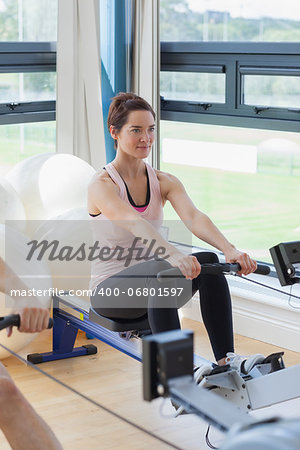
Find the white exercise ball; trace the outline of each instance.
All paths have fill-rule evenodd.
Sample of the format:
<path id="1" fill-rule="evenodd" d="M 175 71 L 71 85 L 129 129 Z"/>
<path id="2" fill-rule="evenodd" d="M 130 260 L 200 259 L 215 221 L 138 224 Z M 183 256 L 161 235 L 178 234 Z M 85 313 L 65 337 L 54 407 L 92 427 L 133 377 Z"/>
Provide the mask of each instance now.
<path id="1" fill-rule="evenodd" d="M 88 185 L 92 177 L 96 173 L 95 169 L 83 160 L 75 156 L 68 154 L 56 154 L 45 162 L 41 168 L 39 178 L 39 189 L 41 198 L 46 214 L 46 218 L 57 216 L 71 209 L 86 207 L 87 201 L 87 197 Z"/>
<path id="2" fill-rule="evenodd" d="M 258 146 L 258 151 L 261 152 L 265 153 L 282 154 L 300 154 L 300 145 L 295 142 L 288 139 L 272 138 L 271 139 L 267 139 L 261 142 Z"/>
<path id="3" fill-rule="evenodd" d="M 16 228 L 21 231 L 25 231 L 26 227 L 25 220 L 25 210 L 23 204 L 14 188 L 12 186 L 5 178 L 0 178 L 0 223 L 4 225 L 6 221 L 9 221 L 9 225 Z"/>
<path id="4" fill-rule="evenodd" d="M 6 178 L 12 185 L 20 197 L 24 205 L 26 214 L 27 224 L 27 234 L 31 236 L 40 224 L 34 221 L 43 221 L 49 218 L 54 217 L 71 209 L 85 207 L 87 202 L 87 195 L 88 185 L 96 170 L 83 160 L 73 155 L 67 154 L 46 153 L 27 158 L 15 166 L 8 174 Z"/>
<path id="5" fill-rule="evenodd" d="M 0 225 L 0 255 L 5 262 L 16 275 L 16 279 L 12 282 L 12 286 L 7 286 L 8 294 L 0 293 L 0 317 L 5 316 L 25 306 L 46 307 L 50 307 L 52 291 L 51 275 L 48 267 L 46 261 L 38 261 L 35 255 L 29 258 L 29 250 L 28 243 L 30 239 L 12 227 Z M 36 336 L 36 334 L 21 333 L 15 329 L 12 336 L 8 338 L 5 330 L 0 330 L 0 343 L 14 351 L 18 352 L 31 342 Z M 0 346 L 0 360 L 12 355 Z M 11 289 L 16 291 L 12 293 Z"/>
<path id="6" fill-rule="evenodd" d="M 15 165 L 7 175 L 6 178 L 11 184 L 19 196 L 24 206 L 27 220 L 44 220 L 46 216 L 40 194 L 39 185 L 40 170 L 47 159 L 53 157 L 54 153 L 43 153 L 45 154 L 40 154 L 27 158 Z"/>
<path id="7" fill-rule="evenodd" d="M 72 290 L 74 295 L 89 300 L 89 293 L 88 293 L 91 271 L 90 262 L 88 259 L 88 253 L 93 241 L 89 217 L 86 207 L 72 209 L 62 214 L 47 220 L 36 231 L 33 238 L 39 246 L 36 250 L 36 255 L 41 257 L 47 261 L 52 277 L 53 288 L 58 290 L 68 291 Z"/>

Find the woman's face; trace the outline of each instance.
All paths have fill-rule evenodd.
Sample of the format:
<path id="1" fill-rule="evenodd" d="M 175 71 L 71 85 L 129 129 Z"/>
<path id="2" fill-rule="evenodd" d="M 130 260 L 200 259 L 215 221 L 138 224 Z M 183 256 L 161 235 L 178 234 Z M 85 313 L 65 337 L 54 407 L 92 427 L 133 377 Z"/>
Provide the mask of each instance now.
<path id="1" fill-rule="evenodd" d="M 143 159 L 148 156 L 155 138 L 155 122 L 152 113 L 149 111 L 144 110 L 130 111 L 127 122 L 118 133 L 111 129 L 111 134 L 114 139 L 117 139 L 118 144 L 117 149 L 139 159 Z"/>

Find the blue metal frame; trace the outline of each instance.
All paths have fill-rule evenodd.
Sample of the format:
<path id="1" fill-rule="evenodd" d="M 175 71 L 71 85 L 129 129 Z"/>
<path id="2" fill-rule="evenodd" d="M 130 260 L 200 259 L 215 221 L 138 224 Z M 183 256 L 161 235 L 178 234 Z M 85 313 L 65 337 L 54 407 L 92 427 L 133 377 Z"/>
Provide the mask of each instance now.
<path id="1" fill-rule="evenodd" d="M 63 298 L 55 295 L 53 298 L 53 328 L 52 351 L 27 356 L 29 361 L 38 363 L 45 362 L 96 353 L 96 351 L 90 351 L 90 346 L 88 345 L 74 348 L 75 341 L 77 336 L 78 330 L 81 330 L 137 360 L 141 362 L 142 354 L 137 341 L 128 340 L 120 336 L 119 333 L 111 331 L 89 320 L 89 315 L 87 311 L 71 304 L 70 302 Z M 60 306 L 66 306 L 81 314 L 81 319 L 63 310 Z M 38 359 L 35 362 L 34 357 Z"/>
<path id="2" fill-rule="evenodd" d="M 28 355 L 28 360 L 34 363 L 40 363 L 97 353 L 97 348 L 92 345 L 86 345 L 74 348 L 75 341 L 77 336 L 78 330 L 82 330 L 97 339 L 105 343 L 140 362 L 142 361 L 142 349 L 141 340 L 133 339 L 128 339 L 126 332 L 122 338 L 119 333 L 111 331 L 89 320 L 89 314 L 86 310 L 74 305 L 69 301 L 61 297 L 55 295 L 53 298 L 53 327 L 52 350 L 53 351 Z M 210 362 L 206 359 L 194 354 L 194 364 L 197 366 Z M 69 312 L 63 310 L 60 306 L 71 308 L 82 316 L 79 318 Z"/>

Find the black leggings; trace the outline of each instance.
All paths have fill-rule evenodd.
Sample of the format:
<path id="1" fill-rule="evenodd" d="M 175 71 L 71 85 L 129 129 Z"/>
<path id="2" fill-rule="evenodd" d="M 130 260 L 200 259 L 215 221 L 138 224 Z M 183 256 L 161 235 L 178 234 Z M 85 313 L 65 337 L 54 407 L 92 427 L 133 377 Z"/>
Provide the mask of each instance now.
<path id="1" fill-rule="evenodd" d="M 108 318 L 123 319 L 136 319 L 148 313 L 148 318 L 152 333 L 157 333 L 180 328 L 180 324 L 177 310 L 186 303 L 199 290 L 201 312 L 204 324 L 206 328 L 215 357 L 217 361 L 225 357 L 227 352 L 234 352 L 231 299 L 229 289 L 224 275 L 200 275 L 192 280 L 180 279 L 172 279 L 160 284 L 154 276 L 160 271 L 172 267 L 167 261 L 159 259 L 147 261 L 125 269 L 117 274 L 118 278 L 110 277 L 99 284 L 91 298 L 91 304 L 98 313 Z M 218 256 L 212 252 L 199 252 L 193 254 L 201 264 L 218 262 Z M 181 292 L 178 296 L 172 294 Z M 140 278 L 133 278 L 138 274 Z"/>

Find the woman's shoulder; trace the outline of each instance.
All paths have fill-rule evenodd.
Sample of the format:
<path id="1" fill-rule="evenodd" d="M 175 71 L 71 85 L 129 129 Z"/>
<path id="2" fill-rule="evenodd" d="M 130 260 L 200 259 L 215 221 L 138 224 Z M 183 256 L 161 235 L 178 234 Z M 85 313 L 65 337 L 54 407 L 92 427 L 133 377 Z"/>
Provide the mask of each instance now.
<path id="1" fill-rule="evenodd" d="M 169 173 L 156 169 L 154 169 L 156 175 L 159 181 L 165 184 L 167 183 L 171 183 L 177 180 L 177 177 Z"/>
<path id="2" fill-rule="evenodd" d="M 118 190 L 119 190 L 118 186 L 116 184 L 112 179 L 106 170 L 103 168 L 96 172 L 91 179 L 89 184 L 89 188 L 93 187 L 94 186 L 100 186 L 105 184 L 106 185 L 110 185 Z"/>
<path id="3" fill-rule="evenodd" d="M 168 194 L 172 188 L 178 181 L 177 177 L 169 173 L 156 169 L 154 169 L 156 175 L 159 182 L 162 197 L 165 202 Z"/>

